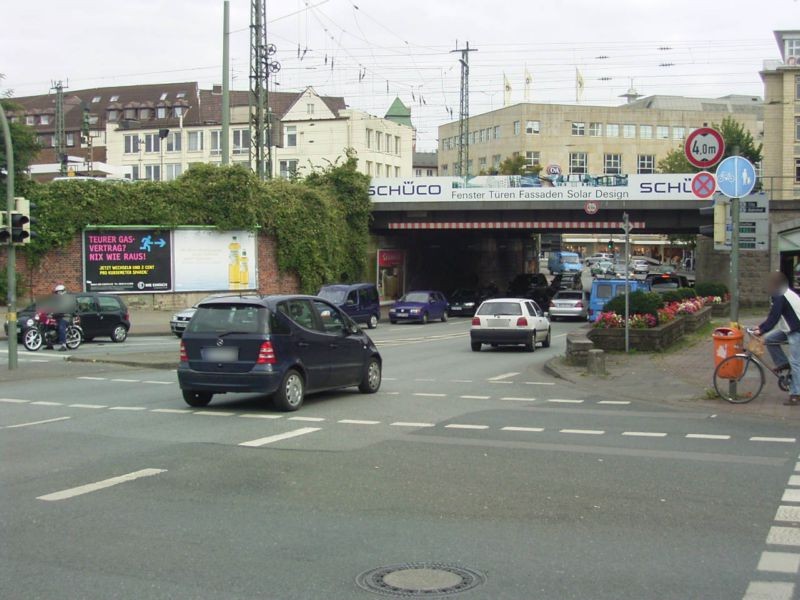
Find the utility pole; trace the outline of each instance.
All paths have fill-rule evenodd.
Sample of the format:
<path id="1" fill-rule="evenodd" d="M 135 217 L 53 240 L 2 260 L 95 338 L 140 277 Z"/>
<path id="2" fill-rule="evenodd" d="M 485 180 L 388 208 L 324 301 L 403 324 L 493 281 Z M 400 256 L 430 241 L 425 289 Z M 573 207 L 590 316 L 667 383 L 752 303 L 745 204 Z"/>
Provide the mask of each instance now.
<path id="1" fill-rule="evenodd" d="M 459 124 L 458 159 L 456 176 L 463 177 L 465 181 L 469 176 L 469 144 L 468 140 L 469 124 L 469 53 L 477 51 L 477 48 L 469 48 L 469 42 L 466 42 L 465 48 L 452 50 L 451 53 L 461 53 L 459 61 L 461 65 L 460 100 Z"/>
<path id="2" fill-rule="evenodd" d="M 280 71 L 280 63 L 272 59 L 277 50 L 274 44 L 267 43 L 266 0 L 251 0 L 250 73 L 250 128 L 251 140 L 250 147 L 251 161 L 255 166 L 255 171 L 260 179 L 272 178 L 271 112 L 269 108 L 269 76 Z"/>
<path id="3" fill-rule="evenodd" d="M 58 159 L 60 163 L 60 174 L 63 176 L 67 174 L 65 119 L 64 106 L 64 87 L 62 80 L 52 82 L 51 90 L 55 90 L 56 96 L 55 135 L 55 144 Z"/>
<path id="4" fill-rule="evenodd" d="M 18 367 L 17 344 L 16 281 L 16 249 L 12 237 L 12 214 L 15 210 L 16 204 L 14 194 L 14 175 L 15 171 L 12 141 L 9 125 L 5 113 L 5 109 L 0 106 L 0 125 L 4 140 L 6 160 L 6 214 L 9 242 L 7 249 L 7 310 L 8 336 L 8 370 L 14 370 Z"/>
<path id="5" fill-rule="evenodd" d="M 230 75 L 230 36 L 229 29 L 230 9 L 229 0 L 225 0 L 223 7 L 223 40 L 222 93 L 221 154 L 221 161 L 222 165 L 228 165 L 230 161 L 230 91 L 229 87 Z"/>
<path id="6" fill-rule="evenodd" d="M 629 325 L 630 299 L 629 271 L 630 265 L 630 232 L 632 228 L 629 219 L 628 212 L 623 212 L 623 230 L 625 234 L 625 301 L 624 312 L 625 334 L 625 349 L 626 355 L 629 351 L 630 339 L 630 323 Z"/>

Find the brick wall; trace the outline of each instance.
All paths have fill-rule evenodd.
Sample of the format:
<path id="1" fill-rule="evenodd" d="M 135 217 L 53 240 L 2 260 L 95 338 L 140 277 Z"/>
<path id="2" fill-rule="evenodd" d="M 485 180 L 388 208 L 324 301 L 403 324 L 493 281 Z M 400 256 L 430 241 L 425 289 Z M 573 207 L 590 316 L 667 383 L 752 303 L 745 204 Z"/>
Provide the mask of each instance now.
<path id="1" fill-rule="evenodd" d="M 82 257 L 81 235 L 79 234 L 63 248 L 49 252 L 37 267 L 29 262 L 23 252 L 17 252 L 17 272 L 24 280 L 26 287 L 21 302 L 51 293 L 54 286 L 61 282 L 71 291 L 83 290 Z M 295 293 L 299 291 L 299 280 L 293 273 L 281 273 L 278 268 L 276 257 L 276 242 L 271 236 L 261 235 L 257 239 L 258 273 L 258 291 L 264 294 Z M 125 294 L 126 303 L 135 308 L 162 309 L 180 308 L 190 305 L 208 295 L 207 292 L 186 293 Z M 7 260 L 7 252 L 3 248 L 0 252 L 0 270 L 5 271 Z"/>

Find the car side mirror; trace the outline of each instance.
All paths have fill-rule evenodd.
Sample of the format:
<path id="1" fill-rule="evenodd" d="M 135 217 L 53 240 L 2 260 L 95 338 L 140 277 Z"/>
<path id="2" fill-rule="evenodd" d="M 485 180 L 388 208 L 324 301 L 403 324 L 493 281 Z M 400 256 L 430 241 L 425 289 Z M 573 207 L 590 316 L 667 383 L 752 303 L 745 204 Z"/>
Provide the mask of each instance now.
<path id="1" fill-rule="evenodd" d="M 360 333 L 360 328 L 357 324 L 353 323 L 352 323 L 347 327 L 346 328 L 346 335 L 356 335 Z"/>
<path id="2" fill-rule="evenodd" d="M 429 301 L 430 304 L 432 304 L 436 302 L 436 300 L 432 298 Z"/>
<path id="3" fill-rule="evenodd" d="M 346 305 L 351 306 L 355 305 L 357 303 L 352 299 L 347 299 L 346 301 Z"/>

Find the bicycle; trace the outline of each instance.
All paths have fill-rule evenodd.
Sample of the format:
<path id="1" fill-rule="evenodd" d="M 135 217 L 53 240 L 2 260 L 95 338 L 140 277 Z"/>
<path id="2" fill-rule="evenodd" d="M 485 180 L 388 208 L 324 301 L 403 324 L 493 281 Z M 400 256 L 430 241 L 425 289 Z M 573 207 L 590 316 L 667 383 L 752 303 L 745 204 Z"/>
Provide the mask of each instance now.
<path id="1" fill-rule="evenodd" d="M 714 389 L 720 397 L 733 404 L 740 404 L 747 403 L 758 397 L 763 388 L 765 381 L 765 369 L 777 378 L 779 388 L 785 392 L 789 391 L 792 379 L 791 370 L 776 371 L 769 367 L 755 354 L 747 347 L 743 351 L 726 358 L 718 364 L 714 371 Z M 752 329 L 746 329 L 747 336 L 755 337 Z"/>

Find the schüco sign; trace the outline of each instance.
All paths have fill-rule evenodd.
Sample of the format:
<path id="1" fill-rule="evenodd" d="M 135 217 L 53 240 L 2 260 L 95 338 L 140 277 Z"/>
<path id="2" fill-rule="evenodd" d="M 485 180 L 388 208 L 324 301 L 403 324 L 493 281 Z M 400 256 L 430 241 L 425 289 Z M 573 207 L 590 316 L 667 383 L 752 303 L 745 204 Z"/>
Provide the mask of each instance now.
<path id="1" fill-rule="evenodd" d="M 692 187 L 693 174 L 653 174 L 649 175 L 607 176 L 590 177 L 585 180 L 551 182 L 534 178 L 518 177 L 475 177 L 465 186 L 460 178 L 441 177 L 414 179 L 374 178 L 369 188 L 370 199 L 376 203 L 425 202 L 446 201 L 577 201 L 604 200 L 608 201 L 641 200 L 667 201 L 700 199 Z"/>

